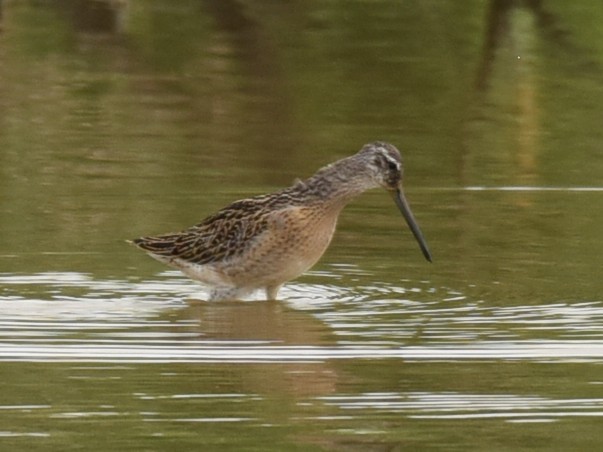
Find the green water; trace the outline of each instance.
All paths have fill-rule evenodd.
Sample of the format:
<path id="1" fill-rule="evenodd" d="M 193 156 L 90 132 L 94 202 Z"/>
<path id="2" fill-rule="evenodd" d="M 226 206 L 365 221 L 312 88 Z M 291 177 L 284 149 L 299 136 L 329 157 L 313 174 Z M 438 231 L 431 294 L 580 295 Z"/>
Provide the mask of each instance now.
<path id="1" fill-rule="evenodd" d="M 603 172 L 603 13 L 597 1 L 479 1 L 363 2 L 108 1 L 0 1 L 0 435 L 1 450 L 599 450 L 603 444 L 603 280 L 602 276 Z M 311 272 L 285 286 L 278 302 L 205 303 L 205 289 L 125 244 L 125 239 L 188 227 L 235 199 L 276 190 L 377 139 L 393 142 L 404 153 L 406 194 L 434 255 L 433 265 L 426 262 L 390 198 L 378 190 L 365 194 L 344 211 L 331 248 Z"/>

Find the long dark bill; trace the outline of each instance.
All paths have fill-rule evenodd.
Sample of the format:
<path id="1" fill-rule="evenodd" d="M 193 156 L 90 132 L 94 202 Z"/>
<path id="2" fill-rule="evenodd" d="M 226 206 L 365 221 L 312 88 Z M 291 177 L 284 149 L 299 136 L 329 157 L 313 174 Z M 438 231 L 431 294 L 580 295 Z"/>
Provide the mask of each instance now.
<path id="1" fill-rule="evenodd" d="M 401 212 L 418 243 L 425 258 L 430 262 L 432 262 L 432 257 L 426 242 L 420 229 L 413 215 L 402 191 L 399 187 L 392 193 L 395 203 Z"/>

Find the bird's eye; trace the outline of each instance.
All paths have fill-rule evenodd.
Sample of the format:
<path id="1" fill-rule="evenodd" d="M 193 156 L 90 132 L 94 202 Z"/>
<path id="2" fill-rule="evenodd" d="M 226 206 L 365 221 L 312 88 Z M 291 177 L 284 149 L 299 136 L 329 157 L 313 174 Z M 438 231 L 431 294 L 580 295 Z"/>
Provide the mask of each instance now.
<path id="1" fill-rule="evenodd" d="M 398 170 L 398 166 L 395 162 L 387 160 L 387 164 L 390 171 L 396 171 Z"/>

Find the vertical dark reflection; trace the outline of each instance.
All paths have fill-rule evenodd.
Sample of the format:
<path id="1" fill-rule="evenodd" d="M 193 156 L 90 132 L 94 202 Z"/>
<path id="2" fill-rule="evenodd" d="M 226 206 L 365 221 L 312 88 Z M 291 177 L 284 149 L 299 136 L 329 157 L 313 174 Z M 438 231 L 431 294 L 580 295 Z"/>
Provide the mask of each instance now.
<path id="1" fill-rule="evenodd" d="M 127 13 L 128 5 L 128 0 L 117 1 L 105 0 L 62 0 L 56 3 L 64 13 L 68 15 L 71 23 L 74 30 L 81 32 L 95 34 L 116 34 L 123 32 L 124 17 Z"/>
<path id="2" fill-rule="evenodd" d="M 260 155 L 265 167 L 278 170 L 292 161 L 291 153 L 295 151 L 298 143 L 292 124 L 292 108 L 281 67 L 276 46 L 265 29 L 248 14 L 248 7 L 235 0 L 204 0 L 202 4 L 206 12 L 214 19 L 217 29 L 223 33 L 237 60 L 246 73 L 246 80 L 243 88 L 253 101 L 250 110 L 244 113 L 248 115 L 249 125 L 248 135 L 255 152 Z M 287 154 L 280 157 L 274 154 L 281 151 Z"/>
<path id="3" fill-rule="evenodd" d="M 480 91 L 484 90 L 490 77 L 492 71 L 492 67 L 496 52 L 504 35 L 508 32 L 509 23 L 508 20 L 510 11 L 514 5 L 515 0 L 492 0 L 490 6 L 486 20 L 487 23 L 483 49 L 480 64 L 478 68 L 476 82 L 476 89 Z"/>
<path id="4" fill-rule="evenodd" d="M 486 19 L 486 29 L 483 48 L 477 72 L 475 86 L 477 91 L 486 90 L 491 77 L 497 51 L 500 47 L 502 42 L 508 35 L 510 27 L 509 20 L 514 9 L 524 8 L 530 12 L 534 18 L 539 33 L 546 39 L 552 42 L 563 52 L 570 53 L 572 57 L 579 56 L 579 64 L 593 68 L 597 66 L 590 57 L 586 56 L 585 51 L 580 49 L 568 39 L 569 32 L 564 31 L 554 14 L 547 11 L 541 0 L 491 0 Z"/>

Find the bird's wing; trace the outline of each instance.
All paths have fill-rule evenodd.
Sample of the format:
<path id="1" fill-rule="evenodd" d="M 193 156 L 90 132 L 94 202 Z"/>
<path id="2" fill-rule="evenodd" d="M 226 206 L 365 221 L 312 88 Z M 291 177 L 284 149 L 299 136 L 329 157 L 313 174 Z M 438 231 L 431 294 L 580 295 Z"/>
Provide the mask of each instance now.
<path id="1" fill-rule="evenodd" d="M 235 202 L 199 223 L 181 232 L 156 236 L 142 237 L 134 240 L 133 243 L 142 249 L 154 255 L 182 260 L 201 265 L 216 262 L 228 258 L 244 251 L 250 242 L 262 235 L 270 226 L 270 215 L 274 210 L 264 208 L 270 200 L 265 197 L 261 196 Z"/>

